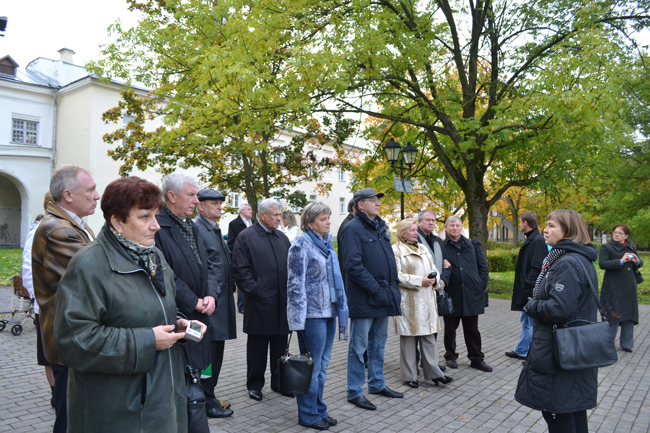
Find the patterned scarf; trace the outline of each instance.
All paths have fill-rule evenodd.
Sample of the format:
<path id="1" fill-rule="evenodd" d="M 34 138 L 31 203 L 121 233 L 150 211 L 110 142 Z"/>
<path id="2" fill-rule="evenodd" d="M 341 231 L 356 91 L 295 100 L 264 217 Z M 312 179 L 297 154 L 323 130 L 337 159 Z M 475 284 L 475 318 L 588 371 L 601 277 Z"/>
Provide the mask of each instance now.
<path id="1" fill-rule="evenodd" d="M 419 246 L 417 241 L 412 242 L 404 239 L 400 239 L 401 242 L 412 250 L 417 253 L 419 250 Z"/>
<path id="2" fill-rule="evenodd" d="M 193 232 L 193 221 L 189 218 L 185 218 L 185 220 L 182 220 L 172 212 L 168 208 L 165 204 L 164 206 L 172 220 L 176 223 L 180 230 L 184 238 L 189 245 L 200 267 L 203 263 L 201 262 L 198 248 Z"/>
<path id="3" fill-rule="evenodd" d="M 559 257 L 568 252 L 566 249 L 558 248 L 553 248 L 547 255 L 544 260 L 542 270 L 537 279 L 535 285 L 533 292 L 533 299 L 537 297 L 538 290 L 550 267 Z"/>
<path id="4" fill-rule="evenodd" d="M 156 265 L 155 254 L 153 250 L 154 246 L 144 246 L 134 242 L 126 238 L 121 234 L 119 234 L 114 228 L 109 227 L 112 233 L 120 244 L 124 247 L 129 256 L 152 277 L 154 277 L 156 272 Z"/>

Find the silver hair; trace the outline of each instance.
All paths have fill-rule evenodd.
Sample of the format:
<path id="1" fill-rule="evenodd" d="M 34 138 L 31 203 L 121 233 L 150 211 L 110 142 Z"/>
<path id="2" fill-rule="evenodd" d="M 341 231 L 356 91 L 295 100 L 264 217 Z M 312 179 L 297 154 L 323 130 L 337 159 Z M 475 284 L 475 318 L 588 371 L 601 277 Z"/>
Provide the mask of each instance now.
<path id="1" fill-rule="evenodd" d="M 451 215 L 453 216 L 448 217 L 445 222 L 445 227 L 447 227 L 450 223 L 458 221 L 462 222 L 461 218 L 455 215 Z"/>
<path id="2" fill-rule="evenodd" d="M 435 212 L 432 210 L 428 209 L 424 209 L 418 213 L 417 220 L 418 223 L 421 223 L 424 218 L 424 216 L 426 213 L 430 213 L 434 215 L 434 219 L 435 217 Z"/>
<path id="3" fill-rule="evenodd" d="M 181 192 L 184 183 L 187 183 L 194 187 L 197 187 L 197 182 L 195 178 L 179 173 L 173 173 L 166 176 L 162 179 L 162 184 L 163 198 L 166 202 L 168 199 L 168 192 L 171 191 L 177 194 Z"/>
<path id="4" fill-rule="evenodd" d="M 281 210 L 282 208 L 281 204 L 276 200 L 271 198 L 269 198 L 260 202 L 258 206 L 258 218 L 261 213 L 269 214 L 271 209 L 273 208 L 277 208 Z"/>
<path id="5" fill-rule="evenodd" d="M 79 174 L 80 172 L 84 172 L 90 175 L 89 171 L 81 167 L 73 165 L 67 165 L 55 171 L 51 179 L 49 188 L 52 199 L 55 203 L 60 203 L 63 199 L 63 192 L 66 190 L 73 191 L 80 187 Z"/>
<path id="6" fill-rule="evenodd" d="M 321 213 L 325 212 L 329 215 L 331 215 L 331 209 L 325 204 L 321 202 L 311 202 L 302 210 L 301 219 L 301 230 L 305 231 L 309 230 L 309 224 L 314 222 Z"/>
<path id="7" fill-rule="evenodd" d="M 249 206 L 251 205 L 247 203 L 242 203 L 241 205 L 240 203 L 239 210 L 240 214 L 241 212 L 241 211 L 245 209 L 248 205 Z"/>

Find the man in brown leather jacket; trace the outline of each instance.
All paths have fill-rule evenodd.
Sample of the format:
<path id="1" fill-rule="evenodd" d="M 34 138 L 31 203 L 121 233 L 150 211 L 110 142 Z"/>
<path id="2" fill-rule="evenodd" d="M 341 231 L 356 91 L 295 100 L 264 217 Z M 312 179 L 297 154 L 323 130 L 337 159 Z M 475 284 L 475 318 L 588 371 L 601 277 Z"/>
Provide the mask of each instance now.
<path id="1" fill-rule="evenodd" d="M 54 389 L 56 418 L 53 433 L 65 432 L 67 428 L 67 414 L 66 395 L 68 375 L 68 368 L 62 365 L 55 345 L 53 329 L 58 283 L 75 253 L 95 238 L 91 228 L 86 226 L 82 218 L 94 214 L 100 196 L 96 190 L 96 185 L 90 173 L 81 167 L 73 166 L 65 166 L 54 173 L 50 182 L 50 191 L 53 201 L 47 204 L 46 213 L 34 236 L 32 255 L 33 282 L 36 299 L 40 308 L 41 335 L 46 358 L 51 363 L 55 379 Z"/>

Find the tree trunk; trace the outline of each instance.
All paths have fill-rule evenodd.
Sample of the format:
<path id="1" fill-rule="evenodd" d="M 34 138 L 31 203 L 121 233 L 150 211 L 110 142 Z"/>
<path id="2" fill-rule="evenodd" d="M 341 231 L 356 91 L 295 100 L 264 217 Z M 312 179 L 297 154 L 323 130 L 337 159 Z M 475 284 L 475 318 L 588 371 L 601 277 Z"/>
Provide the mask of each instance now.
<path id="1" fill-rule="evenodd" d="M 244 185 L 244 189 L 248 203 L 251 207 L 255 218 L 258 214 L 258 203 L 255 190 L 252 169 L 250 159 L 246 155 L 242 154 L 242 159 L 245 176 Z"/>
<path id="2" fill-rule="evenodd" d="M 488 232 L 487 223 L 489 208 L 486 198 L 487 195 L 483 189 L 482 185 L 475 185 L 470 191 L 466 191 L 465 194 L 467 202 L 467 219 L 469 226 L 470 238 L 476 239 L 480 241 L 484 253 L 486 253 L 487 249 Z"/>
<path id="3" fill-rule="evenodd" d="M 519 232 L 517 229 L 519 221 L 518 213 L 520 197 L 519 198 L 516 205 L 515 204 L 510 196 L 504 195 L 504 199 L 507 203 L 509 207 L 511 213 L 514 232 L 514 236 L 512 242 L 515 247 L 518 247 L 518 242 Z"/>

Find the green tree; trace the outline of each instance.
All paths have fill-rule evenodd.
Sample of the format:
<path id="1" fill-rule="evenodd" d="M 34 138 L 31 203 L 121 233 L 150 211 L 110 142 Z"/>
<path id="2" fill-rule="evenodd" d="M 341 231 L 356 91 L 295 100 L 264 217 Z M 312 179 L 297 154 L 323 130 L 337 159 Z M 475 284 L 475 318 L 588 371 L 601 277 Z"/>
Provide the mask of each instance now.
<path id="1" fill-rule="evenodd" d="M 418 1 L 260 0 L 251 2 L 248 30 L 281 29 L 289 39 L 287 65 L 281 80 L 294 89 L 291 94 L 309 101 L 312 112 L 341 113 L 361 113 L 384 120 L 384 142 L 391 136 L 417 144 L 429 157 L 421 159 L 423 164 L 432 164 L 431 158 L 444 168 L 449 182 L 454 182 L 465 196 L 470 235 L 486 243 L 488 210 L 511 188 L 537 184 L 547 189 L 589 162 L 591 155 L 612 146 L 609 134 L 626 135 L 632 130 L 620 120 L 619 111 L 624 96 L 613 78 L 629 73 L 636 65 L 629 61 L 639 55 L 634 39 L 635 32 L 648 26 L 648 0 L 588 2 L 563 0 L 520 2 L 492 1 Z M 374 164 L 384 157 L 379 144 L 367 164 Z"/>
<path id="2" fill-rule="evenodd" d="M 86 66 L 103 79 L 114 78 L 141 84 L 153 89 L 147 98 L 140 98 L 127 85 L 118 106 L 103 114 L 104 121 L 120 125 L 125 114 L 134 117 L 126 127 L 105 135 L 104 141 L 119 144 L 109 153 L 114 159 L 125 161 L 120 172 L 126 175 L 135 166 L 139 168 L 154 167 L 165 173 L 178 168 L 200 167 L 202 180 L 217 187 L 225 193 L 242 190 L 256 213 L 260 198 L 278 197 L 287 199 L 292 206 L 303 206 L 307 202 L 305 194 L 291 189 L 305 180 L 316 181 L 321 192 L 327 192 L 331 185 L 322 181 L 322 174 L 336 167 L 350 168 L 349 153 L 343 143 L 354 130 L 354 122 L 341 115 L 321 116 L 318 120 L 304 114 L 278 80 L 285 63 L 286 40 L 279 32 L 258 30 L 254 35 L 239 30 L 248 26 L 245 4 L 178 0 L 138 2 L 129 0 L 130 9 L 140 13 L 139 25 L 125 31 L 117 21 L 109 30 L 118 35 L 116 42 L 103 48 L 104 59 Z M 303 131 L 286 144 L 277 141 L 280 130 L 298 127 Z M 319 159 L 307 145 L 319 148 L 327 144 L 335 148 L 333 157 Z M 164 125 L 151 132 L 144 129 L 145 121 L 161 118 Z"/>

